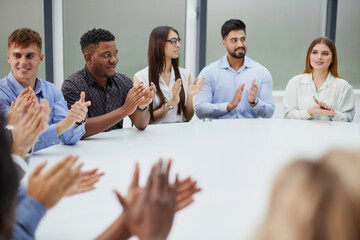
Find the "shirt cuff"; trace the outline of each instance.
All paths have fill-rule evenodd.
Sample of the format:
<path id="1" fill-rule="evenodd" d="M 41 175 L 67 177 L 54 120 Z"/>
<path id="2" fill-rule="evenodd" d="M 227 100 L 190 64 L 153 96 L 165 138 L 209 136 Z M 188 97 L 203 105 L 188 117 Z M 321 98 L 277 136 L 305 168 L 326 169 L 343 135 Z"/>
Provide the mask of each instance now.
<path id="1" fill-rule="evenodd" d="M 21 158 L 19 155 L 15 154 L 11 154 L 13 161 L 25 172 L 27 171 L 28 167 L 27 162 L 26 164 L 25 159 Z"/>
<path id="2" fill-rule="evenodd" d="M 332 119 L 330 116 L 331 121 L 347 121 L 347 118 L 344 113 L 340 112 L 336 110 L 335 111 L 336 113 Z"/>
<path id="3" fill-rule="evenodd" d="M 302 119 L 306 119 L 306 120 L 311 118 L 312 116 L 308 113 L 307 109 L 302 109 L 304 110 L 300 110 L 299 113 L 299 118 Z"/>
<path id="4" fill-rule="evenodd" d="M 216 119 L 225 115 L 236 109 L 237 108 L 235 108 L 229 112 L 227 111 L 227 107 L 229 102 L 224 102 L 226 103 L 217 104 L 216 103 L 215 108 L 213 112 L 213 116 L 215 116 L 212 118 L 216 118 Z"/>

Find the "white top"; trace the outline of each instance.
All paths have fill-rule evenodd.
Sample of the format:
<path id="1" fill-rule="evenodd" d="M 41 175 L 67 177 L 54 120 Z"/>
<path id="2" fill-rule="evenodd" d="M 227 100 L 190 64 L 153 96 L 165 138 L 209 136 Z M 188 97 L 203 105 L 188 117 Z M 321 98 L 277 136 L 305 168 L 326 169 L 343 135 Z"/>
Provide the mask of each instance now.
<path id="1" fill-rule="evenodd" d="M 174 108 L 170 110 L 164 115 L 159 119 L 151 123 L 154 123 L 152 124 L 167 123 L 182 122 L 187 121 L 181 112 L 181 116 L 177 114 L 178 106 L 177 104 Z M 160 75 L 160 80 L 159 82 L 160 88 L 164 95 L 166 102 L 172 99 L 172 88 L 176 80 L 174 70 L 172 67 L 171 72 L 169 86 L 165 83 L 162 77 Z M 180 74 L 182 81 L 182 86 L 185 92 L 185 105 L 187 100 L 187 93 L 186 95 L 188 85 L 188 81 L 190 72 L 188 70 L 179 67 Z M 148 66 L 142 70 L 136 73 L 135 75 L 140 82 L 143 82 L 146 87 L 149 87 Z M 160 107 L 160 97 L 156 94 L 153 100 L 153 108 L 154 110 Z"/>
<path id="2" fill-rule="evenodd" d="M 329 72 L 327 79 L 317 92 L 315 86 L 311 73 L 301 74 L 293 77 L 288 83 L 286 87 L 283 104 L 284 106 L 284 118 L 320 120 L 345 121 L 350 122 L 354 119 L 355 107 L 354 93 L 350 84 L 343 79 L 337 78 L 335 77 Z M 316 114 L 312 116 L 308 113 L 307 109 L 315 104 L 313 97 L 314 96 L 320 101 L 326 103 L 326 105 L 331 106 L 336 111 L 336 115 L 331 119 L 329 116 Z"/>

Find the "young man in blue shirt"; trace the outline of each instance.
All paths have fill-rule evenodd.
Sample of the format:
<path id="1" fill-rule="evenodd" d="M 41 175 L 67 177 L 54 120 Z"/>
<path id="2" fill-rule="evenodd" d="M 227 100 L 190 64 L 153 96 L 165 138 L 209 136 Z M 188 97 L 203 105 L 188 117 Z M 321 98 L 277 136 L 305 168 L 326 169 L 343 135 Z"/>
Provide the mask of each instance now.
<path id="1" fill-rule="evenodd" d="M 200 119 L 205 118 L 211 118 L 215 119 L 226 118 L 269 118 L 273 115 L 275 107 L 274 108 L 272 93 L 272 77 L 268 70 L 263 66 L 245 55 L 247 50 L 246 27 L 242 21 L 237 19 L 230 19 L 224 23 L 221 30 L 223 47 L 227 49 L 227 54 L 215 62 L 205 67 L 199 74 L 199 79 L 205 76 L 205 83 L 201 91 L 195 98 L 195 110 L 197 115 Z"/>
<path id="2" fill-rule="evenodd" d="M 0 80 L 0 113 L 6 116 L 11 103 L 16 101 L 17 97 L 27 88 L 30 87 L 32 93 L 28 95 L 33 101 L 34 105 L 38 104 L 42 98 L 47 98 L 51 110 L 49 122 L 49 126 L 40 136 L 34 147 L 35 151 L 42 149 L 61 142 L 65 144 L 75 144 L 85 133 L 84 122 L 90 102 L 85 102 L 85 92 L 79 95 L 80 100 L 73 104 L 70 110 L 69 110 L 62 94 L 53 84 L 41 79 L 37 77 L 37 73 L 38 67 L 43 59 L 43 54 L 41 53 L 42 41 L 39 33 L 28 28 L 21 28 L 16 30 L 9 36 L 8 43 L 8 61 L 11 67 L 11 71 L 8 76 Z"/>

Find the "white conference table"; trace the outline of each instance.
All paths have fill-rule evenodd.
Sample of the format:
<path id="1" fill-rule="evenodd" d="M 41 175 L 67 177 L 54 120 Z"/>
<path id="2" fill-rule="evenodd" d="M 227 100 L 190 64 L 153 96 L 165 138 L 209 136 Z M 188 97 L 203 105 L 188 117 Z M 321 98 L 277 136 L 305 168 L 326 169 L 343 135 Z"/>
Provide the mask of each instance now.
<path id="1" fill-rule="evenodd" d="M 298 157 L 319 157 L 331 149 L 338 147 L 360 147 L 360 125 L 356 123 L 349 123 L 272 119 L 240 119 L 238 120 L 219 120 L 172 124 L 154 125 L 149 126 L 143 131 L 139 131 L 135 128 L 127 128 L 98 134 L 71 146 L 61 144 L 36 152 L 30 161 L 29 172 L 44 159 L 48 159 L 49 167 L 67 154 L 77 154 L 81 156 L 80 160 L 85 163 L 84 169 L 98 167 L 106 174 L 97 185 L 97 189 L 91 192 L 63 199 L 45 215 L 36 233 L 36 238 L 40 240 L 57 239 L 93 239 L 109 226 L 122 210 L 112 190 L 116 189 L 125 194 L 130 183 L 135 161 L 140 163 L 140 183 L 144 186 L 152 164 L 161 157 L 174 159 L 170 176 L 174 180 L 175 172 L 179 172 L 181 177 L 191 176 L 196 179 L 203 190 L 195 196 L 195 202 L 187 208 L 176 214 L 175 220 L 169 236 L 170 240 L 197 239 L 249 239 L 254 233 L 265 213 L 270 195 L 273 179 L 282 166 Z"/>

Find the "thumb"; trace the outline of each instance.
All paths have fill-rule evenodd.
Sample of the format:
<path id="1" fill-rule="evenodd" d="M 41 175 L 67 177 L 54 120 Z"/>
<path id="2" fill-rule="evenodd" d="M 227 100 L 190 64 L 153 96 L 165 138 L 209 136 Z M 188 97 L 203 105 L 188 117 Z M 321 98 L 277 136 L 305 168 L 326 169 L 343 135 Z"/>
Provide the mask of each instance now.
<path id="1" fill-rule="evenodd" d="M 240 87 L 240 92 L 241 94 L 244 89 L 245 84 L 243 83 Z"/>
<path id="2" fill-rule="evenodd" d="M 113 191 L 117 197 L 124 210 L 127 208 L 127 204 L 124 198 L 117 190 L 113 190 Z"/>
<path id="3" fill-rule="evenodd" d="M 83 103 L 85 102 L 85 93 L 83 90 L 80 95 L 80 102 Z"/>

